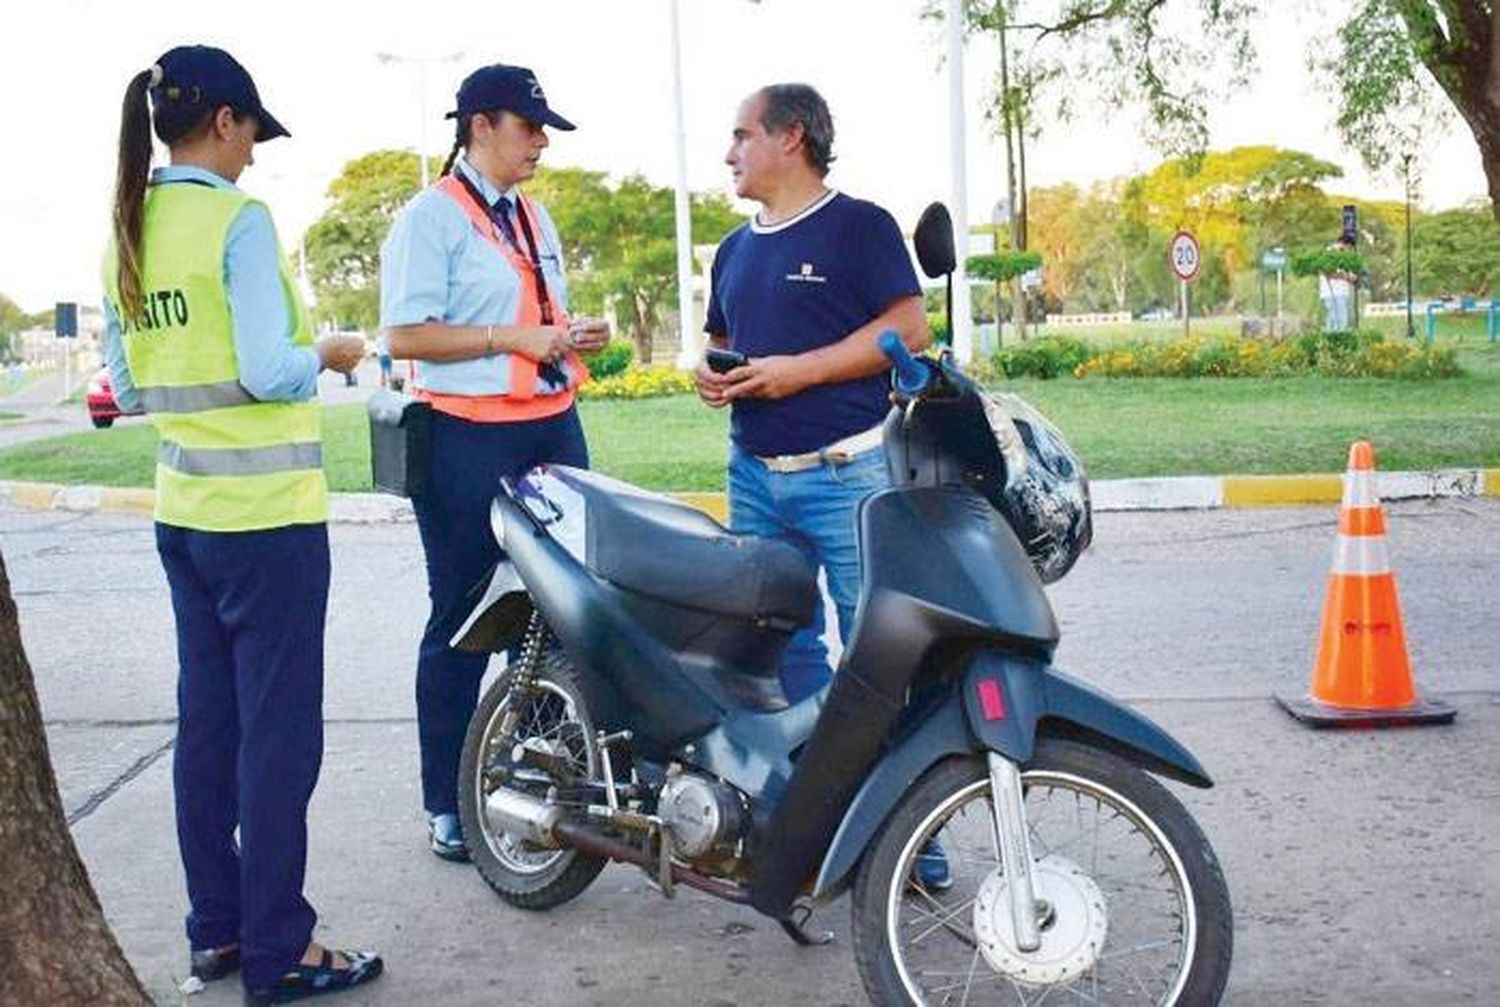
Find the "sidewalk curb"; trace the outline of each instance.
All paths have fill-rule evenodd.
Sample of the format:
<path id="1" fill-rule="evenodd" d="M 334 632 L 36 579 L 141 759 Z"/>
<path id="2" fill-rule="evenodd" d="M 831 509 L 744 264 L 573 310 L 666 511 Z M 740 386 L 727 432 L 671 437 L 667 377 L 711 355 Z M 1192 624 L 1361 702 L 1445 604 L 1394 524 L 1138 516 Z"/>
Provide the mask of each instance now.
<path id="1" fill-rule="evenodd" d="M 1304 474 L 1261 476 L 1200 476 L 1099 480 L 1090 484 L 1095 511 L 1144 511 L 1232 509 L 1254 507 L 1337 504 L 1342 496 L 1342 474 Z M 64 485 L 0 480 L 0 501 L 28 509 L 151 515 L 154 507 L 153 489 Z M 1500 469 L 1473 469 L 1397 472 L 1377 471 L 1378 492 L 1383 500 L 1500 497 Z M 409 523 L 415 519 L 410 500 L 374 493 L 333 493 L 330 498 L 330 522 L 341 524 Z M 728 510 L 723 492 L 679 492 L 671 495 L 725 522 Z"/>

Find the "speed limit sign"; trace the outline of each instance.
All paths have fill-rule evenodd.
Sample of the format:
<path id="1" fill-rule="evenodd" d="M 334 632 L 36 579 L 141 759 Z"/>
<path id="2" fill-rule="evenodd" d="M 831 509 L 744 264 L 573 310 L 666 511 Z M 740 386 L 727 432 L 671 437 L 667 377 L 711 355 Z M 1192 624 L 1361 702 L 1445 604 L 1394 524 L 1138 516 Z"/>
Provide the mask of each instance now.
<path id="1" fill-rule="evenodd" d="M 1197 240 L 1191 232 L 1184 230 L 1178 230 L 1169 243 L 1168 256 L 1170 266 L 1175 275 L 1184 282 L 1192 281 L 1199 273 L 1201 262 L 1200 247 Z"/>

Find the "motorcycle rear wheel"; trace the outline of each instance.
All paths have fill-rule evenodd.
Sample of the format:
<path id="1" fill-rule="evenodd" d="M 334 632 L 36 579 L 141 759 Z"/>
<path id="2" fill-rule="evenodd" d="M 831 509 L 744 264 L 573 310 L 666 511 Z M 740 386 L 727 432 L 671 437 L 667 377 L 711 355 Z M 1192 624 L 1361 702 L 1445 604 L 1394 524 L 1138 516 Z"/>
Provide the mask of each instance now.
<path id="1" fill-rule="evenodd" d="M 1191 816 L 1161 784 L 1116 755 L 1076 743 L 1044 738 L 1022 776 L 1037 895 L 1053 905 L 1037 952 L 1015 948 L 1004 879 L 995 846 L 989 776 L 982 758 L 952 759 L 933 768 L 902 800 L 863 859 L 855 883 L 852 908 L 856 958 L 868 995 L 881 1005 L 1175 1004 L 1194 1007 L 1217 1004 L 1227 980 L 1232 952 L 1232 913 L 1226 884 L 1214 853 Z M 922 882 L 916 865 L 935 839 L 943 848 L 952 886 L 939 890 Z"/>
<path id="2" fill-rule="evenodd" d="M 499 755 L 507 761 L 512 747 L 532 739 L 552 754 L 566 756 L 580 776 L 594 780 L 598 775 L 598 757 L 594 731 L 577 674 L 562 651 L 553 647 L 544 654 L 533 688 L 521 688 L 513 668 L 501 673 L 481 699 L 469 724 L 460 763 L 458 792 L 460 817 L 472 862 L 492 889 L 506 902 L 523 909 L 544 910 L 564 903 L 581 894 L 606 866 L 607 860 L 571 848 L 553 849 L 539 847 L 492 828 L 482 811 L 485 797 L 496 785 L 484 767 Z M 514 708 L 520 716 L 514 733 L 506 735 L 502 727 L 506 712 Z"/>

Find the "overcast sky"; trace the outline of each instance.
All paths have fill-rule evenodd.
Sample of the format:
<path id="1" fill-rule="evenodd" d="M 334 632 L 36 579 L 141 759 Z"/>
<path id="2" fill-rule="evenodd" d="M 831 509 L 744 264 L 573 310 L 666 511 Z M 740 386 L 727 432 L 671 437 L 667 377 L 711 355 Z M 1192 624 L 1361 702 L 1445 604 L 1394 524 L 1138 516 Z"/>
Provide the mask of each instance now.
<path id="1" fill-rule="evenodd" d="M 107 233 L 121 97 L 129 77 L 176 43 L 204 42 L 228 48 L 253 73 L 266 105 L 294 134 L 257 147 L 257 161 L 240 185 L 268 201 L 288 247 L 321 212 L 327 185 L 348 159 L 385 146 L 412 148 L 419 142 L 419 99 L 425 94 L 428 149 L 438 155 L 451 145 L 452 126 L 442 118 L 464 73 L 486 62 L 511 62 L 535 69 L 553 106 L 580 126 L 576 132 L 555 134 L 545 162 L 624 174 L 638 170 L 662 186 L 675 181 L 669 0 L 549 0 L 419 3 L 262 0 L 233 5 L 196 0 L 20 0 L 0 38 L 0 127 L 6 140 L 0 173 L 0 291 L 35 312 L 59 300 L 99 301 L 98 261 Z M 728 189 L 723 156 L 735 107 L 742 95 L 772 80 L 804 80 L 823 90 L 834 112 L 838 136 L 832 185 L 887 206 L 908 231 L 928 201 L 947 198 L 949 188 L 947 94 L 939 29 L 920 20 L 921 0 L 681 0 L 689 186 L 695 189 Z M 1304 69 L 1308 45 L 1321 29 L 1306 5 L 1274 0 L 1266 5 L 1286 13 L 1260 29 L 1262 72 L 1246 93 L 1214 111 L 1213 146 L 1266 143 L 1308 151 L 1344 166 L 1347 178 L 1332 189 L 1399 200 L 1399 182 L 1368 177 L 1333 134 L 1332 108 Z M 1086 111 L 1074 122 L 1049 127 L 1027 153 L 1032 185 L 1083 182 L 1150 169 L 1160 158 L 1140 141 L 1138 113 Z M 969 210 L 979 223 L 1004 190 L 1003 162 L 980 107 L 996 65 L 994 45 L 978 39 L 967 50 Z M 1422 203 L 1430 208 L 1456 205 L 1485 192 L 1475 143 L 1455 118 L 1422 152 Z M 415 63 L 380 63 L 381 52 L 434 59 L 461 52 L 459 61 L 429 63 L 422 92 Z"/>

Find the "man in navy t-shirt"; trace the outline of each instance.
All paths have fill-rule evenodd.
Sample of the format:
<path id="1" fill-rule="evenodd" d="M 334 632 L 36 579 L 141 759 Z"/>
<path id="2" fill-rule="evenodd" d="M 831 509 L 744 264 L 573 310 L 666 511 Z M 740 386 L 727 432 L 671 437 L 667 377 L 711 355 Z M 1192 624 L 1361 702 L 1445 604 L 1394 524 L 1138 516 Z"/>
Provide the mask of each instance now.
<path id="1" fill-rule="evenodd" d="M 696 372 L 697 392 L 710 407 L 732 406 L 728 491 L 731 529 L 737 533 L 780 538 L 794 543 L 824 570 L 847 646 L 859 593 L 859 563 L 855 516 L 860 499 L 888 483 L 879 430 L 888 409 L 888 361 L 876 346 L 881 331 L 895 329 L 914 352 L 930 342 L 917 279 L 896 222 L 883 208 L 831 190 L 824 181 L 832 161 L 833 123 L 825 101 L 808 85 L 784 84 L 761 88 L 740 105 L 726 162 L 732 167 L 736 194 L 762 204 L 755 218 L 727 236 L 716 251 L 706 325 L 710 345 L 743 353 L 750 361 L 721 375 L 701 365 Z M 793 702 L 819 689 L 829 677 L 821 611 L 814 625 L 796 633 L 780 668 L 783 685 Z"/>

